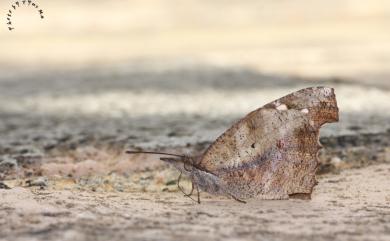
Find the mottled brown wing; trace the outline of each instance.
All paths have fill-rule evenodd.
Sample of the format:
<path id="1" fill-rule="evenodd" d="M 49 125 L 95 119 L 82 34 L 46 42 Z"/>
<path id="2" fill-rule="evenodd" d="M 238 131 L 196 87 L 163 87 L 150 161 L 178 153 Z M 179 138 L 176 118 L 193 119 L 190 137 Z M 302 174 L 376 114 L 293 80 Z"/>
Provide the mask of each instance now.
<path id="1" fill-rule="evenodd" d="M 288 195 L 299 193 L 311 193 L 312 189 L 316 182 L 315 177 L 315 172 L 318 164 L 317 155 L 320 145 L 318 140 L 319 128 L 325 123 L 338 121 L 338 109 L 333 88 L 323 87 L 314 87 L 300 90 L 270 103 L 252 112 L 236 123 L 216 140 L 206 151 L 200 160 L 198 167 L 216 176 L 222 181 L 225 192 L 238 198 L 244 198 L 259 196 L 269 199 L 275 199 L 288 198 Z"/>

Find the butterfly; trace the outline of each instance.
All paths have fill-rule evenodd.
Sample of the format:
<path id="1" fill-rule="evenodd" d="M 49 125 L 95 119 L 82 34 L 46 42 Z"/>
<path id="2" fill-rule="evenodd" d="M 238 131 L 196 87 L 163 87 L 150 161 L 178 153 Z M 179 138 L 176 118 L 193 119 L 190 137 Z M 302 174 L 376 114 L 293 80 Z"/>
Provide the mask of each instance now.
<path id="1" fill-rule="evenodd" d="M 187 175 L 192 182 L 192 191 L 184 196 L 192 197 L 193 191 L 197 189 L 198 203 L 200 203 L 200 190 L 213 194 L 226 196 L 240 202 L 250 198 L 271 199 L 285 199 L 302 195 L 310 198 L 313 188 L 317 184 L 315 173 L 319 163 L 316 155 L 321 147 L 319 140 L 319 129 L 324 123 L 338 122 L 339 114 L 334 89 L 327 87 L 312 87 L 297 91 L 269 103 L 251 112 L 234 124 L 211 144 L 201 156 L 196 157 L 158 152 L 126 151 L 130 154 L 145 153 L 168 155 L 159 159 L 171 164 L 181 172 L 177 183 L 180 190 L 184 193 L 183 188 L 179 185 L 182 174 Z"/>

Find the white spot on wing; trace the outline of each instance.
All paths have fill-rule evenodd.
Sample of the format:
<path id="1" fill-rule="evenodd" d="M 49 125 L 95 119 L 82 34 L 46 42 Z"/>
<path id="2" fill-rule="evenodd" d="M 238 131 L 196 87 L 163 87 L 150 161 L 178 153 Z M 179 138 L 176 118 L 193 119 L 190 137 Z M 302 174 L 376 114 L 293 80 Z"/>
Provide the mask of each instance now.
<path id="1" fill-rule="evenodd" d="M 325 96 L 330 96 L 332 93 L 332 88 L 326 87 L 325 86 L 322 90 L 322 92 L 324 95 Z"/>
<path id="2" fill-rule="evenodd" d="M 281 104 L 275 108 L 278 110 L 282 110 L 280 111 L 288 110 L 287 106 L 285 104 Z"/>
<path id="3" fill-rule="evenodd" d="M 306 114 L 310 112 L 309 111 L 307 108 L 305 108 L 301 110 L 301 112 Z"/>

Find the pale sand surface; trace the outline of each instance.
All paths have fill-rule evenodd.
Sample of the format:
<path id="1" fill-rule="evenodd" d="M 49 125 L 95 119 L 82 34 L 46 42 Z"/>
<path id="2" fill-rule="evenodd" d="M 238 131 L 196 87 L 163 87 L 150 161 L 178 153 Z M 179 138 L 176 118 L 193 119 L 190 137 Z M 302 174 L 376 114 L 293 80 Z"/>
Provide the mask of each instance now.
<path id="1" fill-rule="evenodd" d="M 390 180 L 388 176 L 390 164 L 381 164 L 362 169 L 349 170 L 343 171 L 338 175 L 331 174 L 323 176 L 319 179 L 319 185 L 315 187 L 312 200 L 294 200 L 278 201 L 250 200 L 246 205 L 234 201 L 201 194 L 203 202 L 199 205 L 185 197 L 179 192 L 142 192 L 136 191 L 128 192 L 98 191 L 81 191 L 71 182 L 62 181 L 61 189 L 57 191 L 55 185 L 50 185 L 46 190 L 18 187 L 8 190 L 0 190 L 1 203 L 0 208 L 1 240 L 121 240 L 125 239 L 138 240 L 255 240 L 263 239 L 276 240 L 388 240 L 390 236 Z"/>

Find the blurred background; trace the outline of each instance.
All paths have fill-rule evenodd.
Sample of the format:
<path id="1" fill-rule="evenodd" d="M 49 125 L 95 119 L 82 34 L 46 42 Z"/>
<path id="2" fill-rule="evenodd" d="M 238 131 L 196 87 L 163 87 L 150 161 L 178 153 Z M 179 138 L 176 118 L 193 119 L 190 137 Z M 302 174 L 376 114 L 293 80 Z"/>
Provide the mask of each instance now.
<path id="1" fill-rule="evenodd" d="M 340 124 L 325 126 L 321 136 L 359 135 L 363 133 L 384 133 L 390 126 L 390 2 L 386 0 L 322 0 L 302 1 L 273 0 L 251 1 L 218 0 L 212 1 L 196 0 L 141 0 L 103 1 L 97 0 L 57 1 L 41 0 L 36 2 L 43 11 L 44 19 L 31 7 L 23 6 L 14 11 L 12 18 L 14 30 L 8 31 L 6 23 L 6 14 L 12 2 L 3 0 L 0 4 L 4 19 L 0 32 L 0 112 L 1 152 L 5 155 L 47 154 L 54 150 L 69 149 L 88 144 L 99 145 L 151 149 L 185 147 L 192 147 L 202 143 L 210 143 L 236 120 L 250 111 L 291 92 L 308 86 L 325 85 L 335 88 L 341 114 Z"/>
<path id="2" fill-rule="evenodd" d="M 45 19 L 41 20 L 38 13 L 30 7 L 19 7 L 12 18 L 15 31 L 9 32 L 4 24 L 1 33 L 1 66 L 5 69 L 13 68 L 66 69 L 92 67 L 102 69 L 111 69 L 106 65 L 120 65 L 124 71 L 130 69 L 125 65 L 153 63 L 159 66 L 206 64 L 207 65 L 249 67 L 265 73 L 304 76 L 334 76 L 356 78 L 378 77 L 389 74 L 389 25 L 390 3 L 385 0 L 366 0 L 352 1 L 348 0 L 312 1 L 298 0 L 294 1 L 276 0 L 248 1 L 220 0 L 211 1 L 147 0 L 102 1 L 98 0 L 62 1 L 37 0 L 44 13 Z M 12 1 L 3 0 L 0 6 L 4 15 L 11 6 Z"/>

